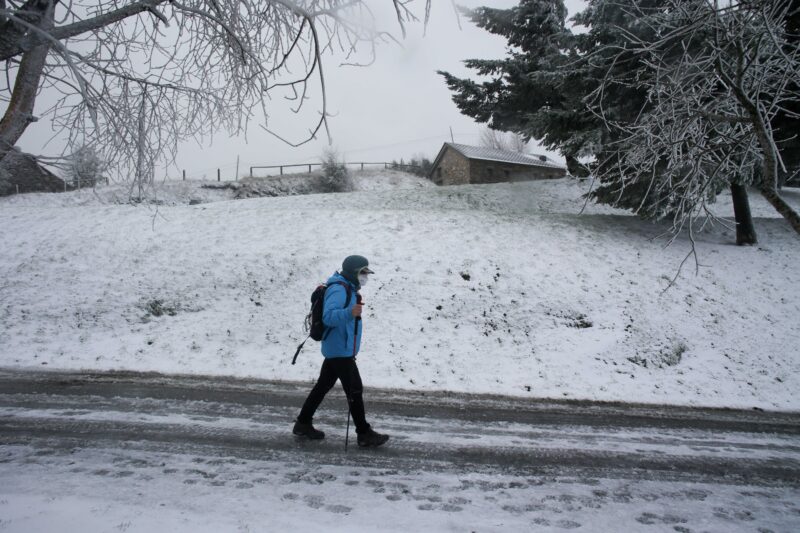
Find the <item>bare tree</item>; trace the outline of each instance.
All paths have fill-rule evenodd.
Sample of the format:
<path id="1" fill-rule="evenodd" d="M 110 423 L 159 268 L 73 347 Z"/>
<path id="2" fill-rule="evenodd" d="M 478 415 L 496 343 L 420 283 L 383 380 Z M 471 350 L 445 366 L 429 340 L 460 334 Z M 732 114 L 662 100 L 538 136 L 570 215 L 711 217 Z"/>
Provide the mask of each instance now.
<path id="1" fill-rule="evenodd" d="M 286 98 L 298 113 L 312 88 L 322 92 L 319 117 L 295 146 L 314 138 L 322 128 L 327 131 L 328 118 L 322 55 L 336 49 L 350 55 L 359 47 L 367 46 L 374 54 L 375 44 L 392 36 L 374 29 L 372 12 L 364 0 L 70 0 L 0 0 L 0 59 L 7 74 L 0 83 L 0 100 L 8 105 L 0 123 L 0 161 L 34 120 L 34 105 L 40 90 L 54 91 L 60 96 L 54 105 L 42 113 L 53 121 L 55 134 L 67 138 L 67 147 L 83 142 L 97 146 L 121 177 L 135 176 L 132 187 L 140 192 L 152 180 L 156 164 L 173 162 L 179 142 L 189 138 L 201 139 L 223 128 L 232 134 L 243 133 L 254 119 L 276 136 L 268 121 L 271 98 Z M 391 0 L 400 26 L 416 19 L 408 5 L 411 0 Z"/>
<path id="2" fill-rule="evenodd" d="M 480 144 L 484 147 L 520 153 L 525 153 L 527 148 L 527 143 L 520 134 L 513 132 L 505 132 L 493 129 L 487 126 L 482 129 L 480 135 Z"/>
<path id="3" fill-rule="evenodd" d="M 646 188 L 645 198 L 657 216 L 672 216 L 674 235 L 686 227 L 692 232 L 694 220 L 708 220 L 706 206 L 723 188 L 732 187 L 736 206 L 736 193 L 747 195 L 745 185 L 754 184 L 771 205 L 800 233 L 800 215 L 779 196 L 777 188 L 779 170 L 783 169 L 780 147 L 781 141 L 797 133 L 772 130 L 771 125 L 777 113 L 787 113 L 798 119 L 787 104 L 800 101 L 796 80 L 800 79 L 800 55 L 796 39 L 790 39 L 785 24 L 792 0 L 750 0 L 719 3 L 715 0 L 668 0 L 654 9 L 646 10 L 633 1 L 628 9 L 637 10 L 637 18 L 650 24 L 656 37 L 647 43 L 630 35 L 624 51 L 611 59 L 630 58 L 632 50 L 638 59 L 634 73 L 627 72 L 625 81 L 608 77 L 591 96 L 589 102 L 616 138 L 609 156 L 598 165 L 598 175 L 604 183 L 613 183 L 620 195 L 628 187 Z M 605 100 L 617 83 L 633 83 L 646 92 L 647 100 L 637 120 L 632 123 L 617 123 L 610 119 Z"/>

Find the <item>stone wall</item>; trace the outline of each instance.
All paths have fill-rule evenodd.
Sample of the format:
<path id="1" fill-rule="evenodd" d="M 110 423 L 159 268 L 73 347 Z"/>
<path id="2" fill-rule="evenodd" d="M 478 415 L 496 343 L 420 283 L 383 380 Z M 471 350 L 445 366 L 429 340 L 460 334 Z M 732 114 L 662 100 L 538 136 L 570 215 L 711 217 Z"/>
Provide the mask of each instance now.
<path id="1" fill-rule="evenodd" d="M 451 148 L 447 147 L 438 165 L 434 170 L 432 176 L 432 180 L 438 185 L 450 185 L 465 184 L 469 183 L 470 167 L 470 161 L 465 157 Z"/>
<path id="2" fill-rule="evenodd" d="M 566 169 L 554 167 L 542 167 L 503 162 L 474 159 L 469 159 L 456 150 L 446 146 L 442 155 L 430 176 L 431 180 L 438 185 L 456 185 L 473 183 L 480 184 L 550 179 L 560 178 L 566 176 Z"/>
<path id="3" fill-rule="evenodd" d="M 470 160 L 470 183 L 492 183 L 522 181 L 559 178 L 565 176 L 566 170 L 561 168 L 539 167 L 492 161 L 480 160 Z"/>

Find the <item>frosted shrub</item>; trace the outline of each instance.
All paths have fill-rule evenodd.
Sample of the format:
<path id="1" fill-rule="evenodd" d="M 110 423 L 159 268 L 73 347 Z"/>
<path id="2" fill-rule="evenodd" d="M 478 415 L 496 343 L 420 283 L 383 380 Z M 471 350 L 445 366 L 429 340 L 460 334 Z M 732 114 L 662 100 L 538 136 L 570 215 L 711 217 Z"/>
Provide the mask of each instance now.
<path id="1" fill-rule="evenodd" d="M 345 164 L 340 159 L 338 153 L 334 150 L 326 150 L 323 155 L 322 162 L 322 169 L 323 175 L 322 186 L 323 190 L 320 192 L 347 192 L 353 190 L 351 179 Z"/>
<path id="2" fill-rule="evenodd" d="M 90 187 L 94 187 L 102 178 L 102 174 L 105 170 L 106 165 L 94 148 L 90 146 L 84 145 L 77 149 L 71 156 L 67 170 L 68 178 L 72 185 L 77 188 Z"/>

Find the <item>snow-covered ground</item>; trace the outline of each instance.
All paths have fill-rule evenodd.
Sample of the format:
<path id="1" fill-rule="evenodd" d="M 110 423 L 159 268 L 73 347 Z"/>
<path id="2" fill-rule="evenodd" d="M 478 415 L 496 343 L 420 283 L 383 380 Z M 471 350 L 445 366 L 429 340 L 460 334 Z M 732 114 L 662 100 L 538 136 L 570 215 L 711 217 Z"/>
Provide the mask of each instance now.
<path id="1" fill-rule="evenodd" d="M 798 516 L 797 491 L 790 488 L 660 482 L 619 479 L 582 479 L 570 476 L 519 476 L 512 473 L 479 471 L 455 475 L 423 471 L 410 473 L 353 464 L 310 466 L 296 461 L 249 460 L 113 449 L 76 450 L 58 454 L 23 446 L 7 446 L 2 449 L 3 482 L 0 486 L 0 529 L 19 532 L 79 531 L 86 533 L 117 531 L 125 532 L 184 531 L 196 533 L 279 531 L 516 531 L 673 532 L 702 531 L 723 532 L 768 531 L 789 533 Z"/>
<path id="2" fill-rule="evenodd" d="M 352 253 L 366 255 L 377 274 L 363 292 L 367 307 L 360 367 L 367 386 L 547 397 L 795 410 L 800 409 L 800 297 L 800 239 L 758 195 L 751 196 L 760 245 L 736 248 L 731 230 L 718 224 L 698 236 L 699 274 L 690 259 L 672 288 L 665 290 L 690 248 L 684 236 L 665 249 L 664 225 L 648 223 L 608 207 L 589 205 L 582 215 L 584 185 L 572 180 L 434 188 L 422 180 L 391 172 L 357 174 L 359 192 L 230 200 L 230 190 L 199 189 L 196 182 L 175 182 L 162 186 L 159 207 L 115 204 L 124 190 L 112 187 L 64 194 L 32 194 L 0 199 L 0 366 L 77 369 L 126 369 L 172 373 L 215 374 L 301 381 L 315 379 L 321 359 L 315 344 L 307 344 L 295 367 L 288 364 L 300 339 L 310 292 Z M 730 199 L 723 195 L 716 207 L 722 216 L 731 215 Z M 800 207 L 800 192 L 785 190 L 786 199 Z"/>
<path id="3" fill-rule="evenodd" d="M 313 179 L 320 175 L 319 170 L 310 174 L 291 174 L 266 178 L 258 176 L 254 178 L 244 177 L 235 182 L 201 181 L 194 180 L 182 181 L 163 181 L 145 191 L 145 198 L 152 204 L 173 206 L 178 205 L 196 204 L 236 199 L 238 191 L 256 187 L 265 196 L 281 196 L 307 193 Z M 17 195 L 0 198 L 0 205 L 40 207 L 44 206 L 57 207 L 110 205 L 130 204 L 132 189 L 130 184 L 112 184 L 71 192 L 66 194 L 36 193 Z M 350 170 L 351 181 L 354 191 L 374 191 L 434 187 L 432 181 L 403 172 L 391 170 L 376 170 L 354 171 Z"/>
<path id="4" fill-rule="evenodd" d="M 720 532 L 794 532 L 800 516 L 800 489 L 797 482 L 800 454 L 797 416 L 785 414 L 585 405 L 448 394 L 372 390 L 368 401 L 370 420 L 392 439 L 380 449 L 361 449 L 352 444 L 344 451 L 346 399 L 339 389 L 329 394 L 314 422 L 327 433 L 324 441 L 295 440 L 288 431 L 308 388 L 300 385 L 203 377 L 39 375 L 15 379 L 19 374 L 2 372 L 0 386 L 0 530 L 24 533 L 62 531 L 184 532 L 455 531 Z"/>

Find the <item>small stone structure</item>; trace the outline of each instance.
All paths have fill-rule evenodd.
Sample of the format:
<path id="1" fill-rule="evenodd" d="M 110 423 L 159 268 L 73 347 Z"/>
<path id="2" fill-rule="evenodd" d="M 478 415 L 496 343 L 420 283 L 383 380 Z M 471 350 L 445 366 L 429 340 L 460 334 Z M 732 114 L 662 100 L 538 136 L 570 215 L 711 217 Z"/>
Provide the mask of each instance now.
<path id="1" fill-rule="evenodd" d="M 12 149 L 0 163 L 0 196 L 5 196 L 17 193 L 40 192 L 62 192 L 72 187 L 65 188 L 65 182 L 39 164 L 34 157 Z"/>
<path id="2" fill-rule="evenodd" d="M 438 185 L 449 185 L 505 182 L 560 178 L 566 175 L 566 167 L 557 163 L 542 155 L 534 155 L 453 143 L 444 143 L 434 162 L 428 177 Z"/>

